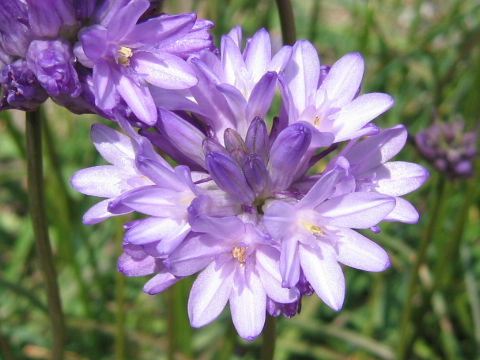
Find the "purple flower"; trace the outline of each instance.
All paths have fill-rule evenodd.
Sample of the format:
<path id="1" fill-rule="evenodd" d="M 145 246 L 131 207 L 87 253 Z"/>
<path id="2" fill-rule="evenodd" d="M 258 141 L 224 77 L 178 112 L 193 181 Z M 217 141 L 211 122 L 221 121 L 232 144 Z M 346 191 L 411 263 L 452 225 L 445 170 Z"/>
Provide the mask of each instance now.
<path id="1" fill-rule="evenodd" d="M 252 223 L 243 224 L 237 217 L 212 218 L 202 214 L 192 220 L 193 230 L 201 234 L 192 237 L 181 245 L 169 258 L 168 265 L 172 274 L 180 276 L 188 276 L 205 267 L 193 284 L 188 303 L 188 313 L 192 326 L 198 327 L 211 323 L 221 312 L 229 301 L 233 322 L 240 336 L 250 341 L 259 335 L 264 325 L 267 300 L 271 299 L 280 303 L 290 303 L 298 299 L 298 290 L 282 288 L 277 264 L 280 252 L 272 246 L 266 235 L 261 233 Z"/>
<path id="2" fill-rule="evenodd" d="M 323 174 L 306 195 L 297 203 L 278 200 L 272 202 L 265 210 L 264 225 L 272 236 L 281 242 L 280 270 L 284 287 L 291 288 L 299 283 L 301 270 L 317 294 L 328 306 L 337 311 L 342 307 L 345 290 L 344 277 L 339 263 L 367 271 L 384 271 L 389 265 L 388 254 L 380 247 L 351 228 L 364 229 L 376 225 L 395 208 L 395 198 L 371 192 L 355 192 L 333 197 L 335 187 L 342 175 L 343 169 L 335 169 Z"/>
<path id="3" fill-rule="evenodd" d="M 195 24 L 196 18 L 195 14 L 171 15 L 164 15 L 138 23 L 139 18 L 149 7 L 149 0 L 133 0 L 116 9 L 115 16 L 111 18 L 106 25 L 94 25 L 84 29 L 79 33 L 80 42 L 75 49 L 75 54 L 82 64 L 93 69 L 93 80 L 96 105 L 104 110 L 110 110 L 118 104 L 117 96 L 121 97 L 128 105 L 139 119 L 149 125 L 155 124 L 157 117 L 157 111 L 147 84 L 167 89 L 183 89 L 191 87 L 197 83 L 197 79 L 191 67 L 180 57 L 167 51 L 167 47 L 188 34 Z"/>
<path id="4" fill-rule="evenodd" d="M 414 223 L 418 221 L 419 215 L 415 208 L 406 200 L 400 197 L 419 188 L 428 178 L 429 174 L 427 170 L 418 164 L 401 161 L 388 161 L 393 157 L 404 147 L 408 134 L 404 126 L 399 125 L 394 127 L 383 130 L 378 134 L 346 147 L 342 154 L 348 160 L 350 167 L 350 174 L 355 178 L 356 186 L 356 191 L 372 191 L 395 197 L 396 205 L 394 209 L 384 220 Z"/>
<path id="5" fill-rule="evenodd" d="M 119 215 L 133 211 L 132 209 L 125 207 L 121 211 L 117 208 L 115 214 L 109 211 L 108 206 L 111 201 L 126 192 L 133 189 L 148 185 L 153 185 L 153 182 L 137 169 L 135 162 L 136 154 L 138 147 L 138 143 L 129 137 L 104 125 L 94 124 L 91 130 L 91 138 L 96 148 L 103 158 L 108 161 L 111 165 L 101 165 L 77 171 L 72 177 L 70 181 L 73 188 L 82 193 L 92 196 L 107 198 L 94 205 L 84 214 L 83 223 L 89 225 L 98 223 L 112 216 Z"/>
<path id="6" fill-rule="evenodd" d="M 82 89 L 77 73 L 74 67 L 74 58 L 69 44 L 64 40 L 35 40 L 30 43 L 26 57 L 29 68 L 34 72 L 37 79 L 50 96 L 57 96 L 61 94 L 67 94 L 72 97 L 76 97 L 81 93 Z"/>
<path id="7" fill-rule="evenodd" d="M 66 0 L 44 0 L 40 1 L 34 0 L 26 0 L 28 7 L 28 18 L 30 27 L 34 35 L 39 38 L 53 38 L 59 35 L 62 31 L 67 32 L 77 25 L 75 10 L 70 1 Z"/>
<path id="8" fill-rule="evenodd" d="M 3 67 L 0 76 L 0 82 L 2 85 L 2 97 L 0 103 L 0 110 L 4 110 L 13 108 L 28 111 L 34 110 L 49 97 L 40 85 L 34 74 L 27 65 L 27 61 L 19 59 Z"/>
<path id="9" fill-rule="evenodd" d="M 477 149 L 477 139 L 479 127 L 473 131 L 468 132 L 464 131 L 465 124 L 462 118 L 458 117 L 451 123 L 444 123 L 437 121 L 430 127 L 418 133 L 415 138 L 415 142 L 418 149 L 424 158 L 428 160 L 438 171 L 445 173 L 450 179 L 461 178 L 467 178 L 473 176 L 473 161 L 478 154 Z"/>
<path id="10" fill-rule="evenodd" d="M 283 100 L 289 123 L 304 121 L 312 124 L 314 128 L 321 132 L 328 132 L 333 134 L 336 142 L 357 138 L 375 132 L 375 127 L 369 126 L 369 122 L 393 106 L 393 98 L 387 94 L 379 93 L 371 93 L 357 96 L 359 91 L 364 70 L 364 62 L 362 56 L 357 53 L 347 54 L 337 61 L 328 71 L 321 67 L 316 50 L 311 43 L 305 40 L 300 40 L 295 43 L 292 54 L 292 59 L 286 67 L 284 74 L 281 79 L 284 96 Z"/>
<path id="11" fill-rule="evenodd" d="M 31 31 L 28 25 L 28 17 L 27 6 L 24 2 L 17 0 L 0 0 L 0 44 L 3 48 L 6 54 L 13 56 L 24 57 L 30 40 L 32 36 Z"/>
<path id="12" fill-rule="evenodd" d="M 272 56 L 270 36 L 264 28 L 257 31 L 252 38 L 247 39 L 245 48 L 242 52 L 242 35 L 240 27 L 235 27 L 226 35 L 222 37 L 219 57 L 213 52 L 206 51 L 197 56 L 192 57 L 189 61 L 196 72 L 199 82 L 186 93 L 173 92 L 168 93 L 161 89 L 152 90 L 157 105 L 172 110 L 188 110 L 194 112 L 211 130 L 217 137 L 220 143 L 223 143 L 223 133 L 228 128 L 234 129 L 244 137 L 251 121 L 257 116 L 263 118 L 267 113 L 273 99 L 277 82 L 277 73 L 282 71 L 290 57 L 291 47 L 285 46 Z"/>

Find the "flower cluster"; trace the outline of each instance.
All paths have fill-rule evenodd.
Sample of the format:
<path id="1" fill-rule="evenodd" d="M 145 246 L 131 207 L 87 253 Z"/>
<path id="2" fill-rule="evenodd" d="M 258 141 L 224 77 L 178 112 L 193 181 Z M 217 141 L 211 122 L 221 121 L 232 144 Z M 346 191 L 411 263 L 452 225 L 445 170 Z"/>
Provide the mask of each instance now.
<path id="1" fill-rule="evenodd" d="M 477 149 L 477 136 L 479 128 L 468 132 L 464 130 L 465 125 L 462 117 L 458 117 L 450 123 L 437 121 L 428 128 L 418 133 L 415 138 L 415 142 L 418 149 L 422 156 L 432 164 L 436 169 L 445 174 L 451 179 L 473 177 L 473 163 L 475 158 L 478 154 Z"/>
<path id="2" fill-rule="evenodd" d="M 147 0 L 89 0 L 83 1 L 61 0 L 0 0 L 0 82 L 2 89 L 0 110 L 12 108 L 24 110 L 34 110 L 50 96 L 55 101 L 76 113 L 97 113 L 113 120 L 115 112 L 120 112 L 134 120 L 152 125 L 156 120 L 156 109 L 148 86 L 154 86 L 169 89 L 183 89 L 195 85 L 197 80 L 191 66 L 185 62 L 187 57 L 204 49 L 215 50 L 208 30 L 214 25 L 209 21 L 197 19 L 195 14 L 164 15 L 152 16 L 155 4 Z"/>
<path id="3" fill-rule="evenodd" d="M 417 164 L 390 160 L 404 147 L 408 131 L 401 125 L 382 130 L 371 122 L 393 105 L 393 98 L 383 93 L 359 94 L 365 64 L 359 53 L 347 54 L 330 67 L 320 63 L 317 52 L 311 43 L 301 40 L 272 54 L 269 34 L 263 28 L 247 41 L 242 51 L 242 31 L 238 26 L 222 38 L 220 51 L 200 50 L 182 63 L 175 61 L 171 51 L 178 48 L 167 43 L 132 45 L 146 40 L 156 27 L 178 34 L 182 20 L 169 17 L 169 22 L 153 21 L 127 26 L 122 19 L 106 28 L 93 27 L 80 34 L 83 51 L 75 50 L 81 62 L 93 68 L 93 79 L 100 84 L 95 91 L 95 98 L 105 109 L 114 106 L 117 96 L 122 98 L 142 122 L 133 121 L 117 111 L 114 117 L 123 129 L 124 134 L 103 125 L 93 125 L 91 133 L 93 144 L 109 164 L 80 170 L 72 176 L 71 185 L 84 194 L 105 198 L 84 214 L 84 224 L 94 224 L 110 217 L 134 212 L 144 215 L 125 224 L 123 252 L 118 261 L 118 270 L 128 276 L 154 275 L 144 286 L 145 293 L 157 294 L 183 278 L 200 272 L 190 292 L 188 312 L 192 326 L 200 327 L 214 320 L 229 302 L 233 322 L 240 336 L 251 341 L 262 331 L 266 314 L 292 316 L 297 313 L 302 296 L 315 293 L 336 312 L 344 305 L 345 283 L 341 264 L 367 271 L 382 271 L 389 267 L 389 257 L 381 247 L 355 230 L 360 228 L 379 232 L 378 224 L 383 221 L 417 222 L 419 213 L 401 196 L 419 188 L 428 177 L 427 171 Z M 282 100 L 278 116 L 269 118 L 277 88 Z M 162 59 L 165 69 L 153 70 L 150 60 Z M 171 166 L 159 153 L 165 153 L 179 165 Z M 134 7 L 139 15 L 145 10 Z"/>

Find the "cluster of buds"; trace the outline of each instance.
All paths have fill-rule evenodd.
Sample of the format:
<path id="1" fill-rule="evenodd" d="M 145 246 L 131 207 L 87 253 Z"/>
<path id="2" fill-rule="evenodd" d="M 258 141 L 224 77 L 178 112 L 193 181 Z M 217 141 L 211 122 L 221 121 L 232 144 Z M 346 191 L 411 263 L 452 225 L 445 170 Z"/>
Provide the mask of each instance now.
<path id="1" fill-rule="evenodd" d="M 427 160 L 439 171 L 445 174 L 451 179 L 460 178 L 467 178 L 473 176 L 473 164 L 474 160 L 477 155 L 477 137 L 478 129 L 472 131 L 466 132 L 464 128 L 465 124 L 462 118 L 458 117 L 451 123 L 435 121 L 435 123 L 428 128 L 418 133 L 415 138 L 416 145 L 422 156 Z"/>

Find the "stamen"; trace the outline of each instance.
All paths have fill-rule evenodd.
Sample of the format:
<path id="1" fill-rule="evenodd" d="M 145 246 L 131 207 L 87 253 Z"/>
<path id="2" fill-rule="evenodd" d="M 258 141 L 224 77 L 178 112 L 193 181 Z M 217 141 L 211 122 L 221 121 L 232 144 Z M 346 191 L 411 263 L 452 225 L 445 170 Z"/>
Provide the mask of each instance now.
<path id="1" fill-rule="evenodd" d="M 232 256 L 236 259 L 242 264 L 245 264 L 246 258 L 246 252 L 248 248 L 249 247 L 239 247 L 235 246 L 232 251 Z"/>
<path id="2" fill-rule="evenodd" d="M 133 54 L 132 48 L 131 50 L 130 48 L 123 46 L 121 46 L 120 49 L 117 50 L 118 55 L 119 53 L 118 59 L 118 63 L 123 66 L 129 66 L 130 64 L 130 58 Z"/>
<path id="3" fill-rule="evenodd" d="M 314 126 L 317 127 L 320 125 L 321 119 L 318 115 L 316 115 L 313 122 Z"/>
<path id="4" fill-rule="evenodd" d="M 318 236 L 319 235 L 324 235 L 325 233 L 323 229 L 322 228 L 312 224 L 305 222 L 303 222 L 302 225 L 313 234 Z"/>

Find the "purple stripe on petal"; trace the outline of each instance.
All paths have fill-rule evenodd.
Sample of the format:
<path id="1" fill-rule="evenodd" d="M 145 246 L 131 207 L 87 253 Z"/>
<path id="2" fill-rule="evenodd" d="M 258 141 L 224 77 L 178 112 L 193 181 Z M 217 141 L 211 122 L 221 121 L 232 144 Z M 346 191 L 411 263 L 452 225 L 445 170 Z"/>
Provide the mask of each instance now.
<path id="1" fill-rule="evenodd" d="M 113 16 L 108 24 L 109 38 L 112 39 L 121 39 L 127 34 L 131 32 L 135 27 L 138 20 L 143 13 L 149 8 L 150 4 L 148 0 L 131 0 L 124 6 L 116 11 L 115 16 Z"/>
<path id="2" fill-rule="evenodd" d="M 116 88 L 121 96 L 128 105 L 139 120 L 149 125 L 154 125 L 157 120 L 157 110 L 153 99 L 147 85 L 138 83 L 126 75 L 123 75 L 118 77 Z"/>
<path id="3" fill-rule="evenodd" d="M 320 73 L 320 64 L 318 55 L 316 50 L 312 44 L 305 40 L 299 40 L 294 44 L 291 57 L 289 64 L 285 68 L 285 77 L 290 92 L 293 96 L 291 97 L 294 107 L 300 111 L 303 111 L 308 105 L 313 103 L 314 99 L 314 94 L 316 93 L 318 81 Z"/>
<path id="4" fill-rule="evenodd" d="M 253 81 L 257 82 L 262 76 L 264 74 L 271 59 L 271 45 L 269 33 L 264 29 L 262 28 L 255 33 L 252 38 L 248 39 L 245 46 L 244 54 L 243 54 L 246 66 L 248 70 L 253 76 Z"/>
<path id="5" fill-rule="evenodd" d="M 259 81 L 254 87 L 248 100 L 248 104 L 246 110 L 245 109 L 247 121 L 249 121 L 255 117 L 258 116 L 263 118 L 267 113 L 270 107 L 275 92 L 275 88 L 277 83 L 277 74 L 274 72 L 267 72 Z"/>
<path id="6" fill-rule="evenodd" d="M 300 261 L 306 278 L 320 298 L 331 308 L 335 311 L 339 311 L 343 305 L 345 293 L 345 279 L 341 268 L 336 259 L 332 249 L 327 245 L 321 247 L 321 252 L 306 246 L 300 246 Z"/>
<path id="7" fill-rule="evenodd" d="M 396 161 L 394 162 L 388 162 L 381 166 L 375 169 L 376 181 L 375 191 L 385 194 L 395 196 L 400 196 L 411 192 L 422 186 L 429 176 L 428 170 L 418 164 L 400 161 Z"/>
<path id="8" fill-rule="evenodd" d="M 242 163 L 247 154 L 246 146 L 243 140 L 239 134 L 234 130 L 229 128 L 224 131 L 224 138 L 225 148 L 234 159 L 240 164 Z"/>
<path id="9" fill-rule="evenodd" d="M 337 129 L 335 139 L 336 143 L 337 142 L 359 137 L 358 136 L 357 132 L 361 129 L 368 123 L 392 107 L 394 103 L 393 99 L 390 95 L 382 93 L 370 93 L 361 95 L 343 107 L 335 121 L 334 125 Z"/>
<path id="10" fill-rule="evenodd" d="M 114 166 L 108 165 L 104 165 L 83 169 L 82 169 L 74 173 L 70 181 L 71 184 L 74 189 L 84 194 L 92 196 L 104 197 L 108 198 L 117 196 L 125 191 L 130 190 L 130 186 L 128 186 L 127 181 L 132 175 Z"/>
<path id="11" fill-rule="evenodd" d="M 266 294 L 262 284 L 258 276 L 255 272 L 251 272 L 248 282 L 245 275 L 243 275 L 244 284 L 239 284 L 239 281 L 234 281 L 232 291 L 229 300 L 231 314 L 233 323 L 239 335 L 244 339 L 248 341 L 253 341 L 261 332 L 264 326 L 266 313 Z M 238 272 L 244 269 L 237 269 Z M 235 280 L 241 277 L 237 276 Z"/>
<path id="12" fill-rule="evenodd" d="M 161 240 L 164 238 L 171 238 L 176 236 L 184 225 L 180 222 L 168 218 L 150 217 L 149 218 L 143 219 L 139 221 L 125 233 L 124 240 L 125 242 L 136 245 L 141 245 Z"/>
<path id="13" fill-rule="evenodd" d="M 267 184 L 268 178 L 268 173 L 264 163 L 258 154 L 250 154 L 245 160 L 242 167 L 246 180 L 249 185 L 257 194 L 262 192 Z"/>
<path id="14" fill-rule="evenodd" d="M 418 222 L 419 218 L 419 213 L 411 203 L 404 199 L 396 196 L 396 205 L 394 209 L 385 217 L 384 221 L 397 221 L 410 224 L 414 224 Z"/>
<path id="15" fill-rule="evenodd" d="M 196 279 L 191 289 L 188 301 L 188 313 L 191 325 L 194 327 L 201 327 L 211 322 L 220 315 L 226 304 L 230 296 L 232 289 L 232 284 L 234 272 L 234 262 L 230 261 L 217 269 L 215 262 L 212 262 Z"/>
<path id="16" fill-rule="evenodd" d="M 364 70 L 364 60 L 360 53 L 350 53 L 337 60 L 330 69 L 321 86 L 326 89 L 326 92 L 329 99 L 335 99 L 335 105 L 340 107 L 349 103 L 354 97 L 356 95 L 362 81 Z"/>
<path id="17" fill-rule="evenodd" d="M 251 122 L 246 135 L 245 145 L 249 153 L 254 154 L 258 154 L 265 163 L 268 159 L 269 149 L 269 137 L 266 125 L 264 120 L 259 117 L 255 117 L 252 122 Z"/>
<path id="18" fill-rule="evenodd" d="M 373 192 L 356 192 L 333 198 L 324 202 L 314 209 L 321 215 L 330 218 L 329 224 L 340 227 L 355 228 L 368 228 L 377 224 L 385 218 L 395 207 L 395 198 Z"/>
<path id="19" fill-rule="evenodd" d="M 134 170 L 134 163 L 136 144 L 131 138 L 109 127 L 102 124 L 93 124 L 91 130 L 91 139 L 98 152 L 102 155 L 102 157 L 110 163 L 125 170 L 129 169 Z"/>
<path id="20" fill-rule="evenodd" d="M 93 81 L 95 85 L 93 88 L 93 90 L 95 97 L 95 104 L 103 110 L 109 110 L 113 108 L 117 103 L 116 92 L 115 88 L 116 74 L 112 72 L 109 66 L 106 61 L 99 60 L 93 68 Z"/>
<path id="21" fill-rule="evenodd" d="M 144 51 L 137 51 L 132 58 L 132 63 L 133 69 L 147 81 L 153 85 L 166 89 L 185 89 L 196 85 L 197 81 L 196 75 L 189 64 L 179 57 L 167 53 L 155 54 Z"/>
<path id="22" fill-rule="evenodd" d="M 389 160 L 393 157 L 404 147 L 408 134 L 404 125 L 398 125 L 384 130 L 377 135 L 368 138 L 353 145 L 344 155 L 352 165 L 355 165 L 355 173 L 361 173 L 373 168 Z"/>
<path id="23" fill-rule="evenodd" d="M 166 15 L 159 16 L 137 24 L 132 31 L 128 34 L 127 45 L 132 45 L 136 43 L 141 43 L 155 45 L 159 42 L 167 39 L 171 41 L 176 38 L 183 37 L 193 26 L 197 16 L 193 13 L 188 14 Z"/>
<path id="24" fill-rule="evenodd" d="M 338 237 L 336 243 L 336 248 L 338 249 L 337 260 L 343 264 L 363 271 L 378 272 L 383 271 L 389 267 L 390 263 L 388 255 L 384 249 L 374 242 L 353 230 L 349 229 L 340 229 L 336 234 Z"/>

